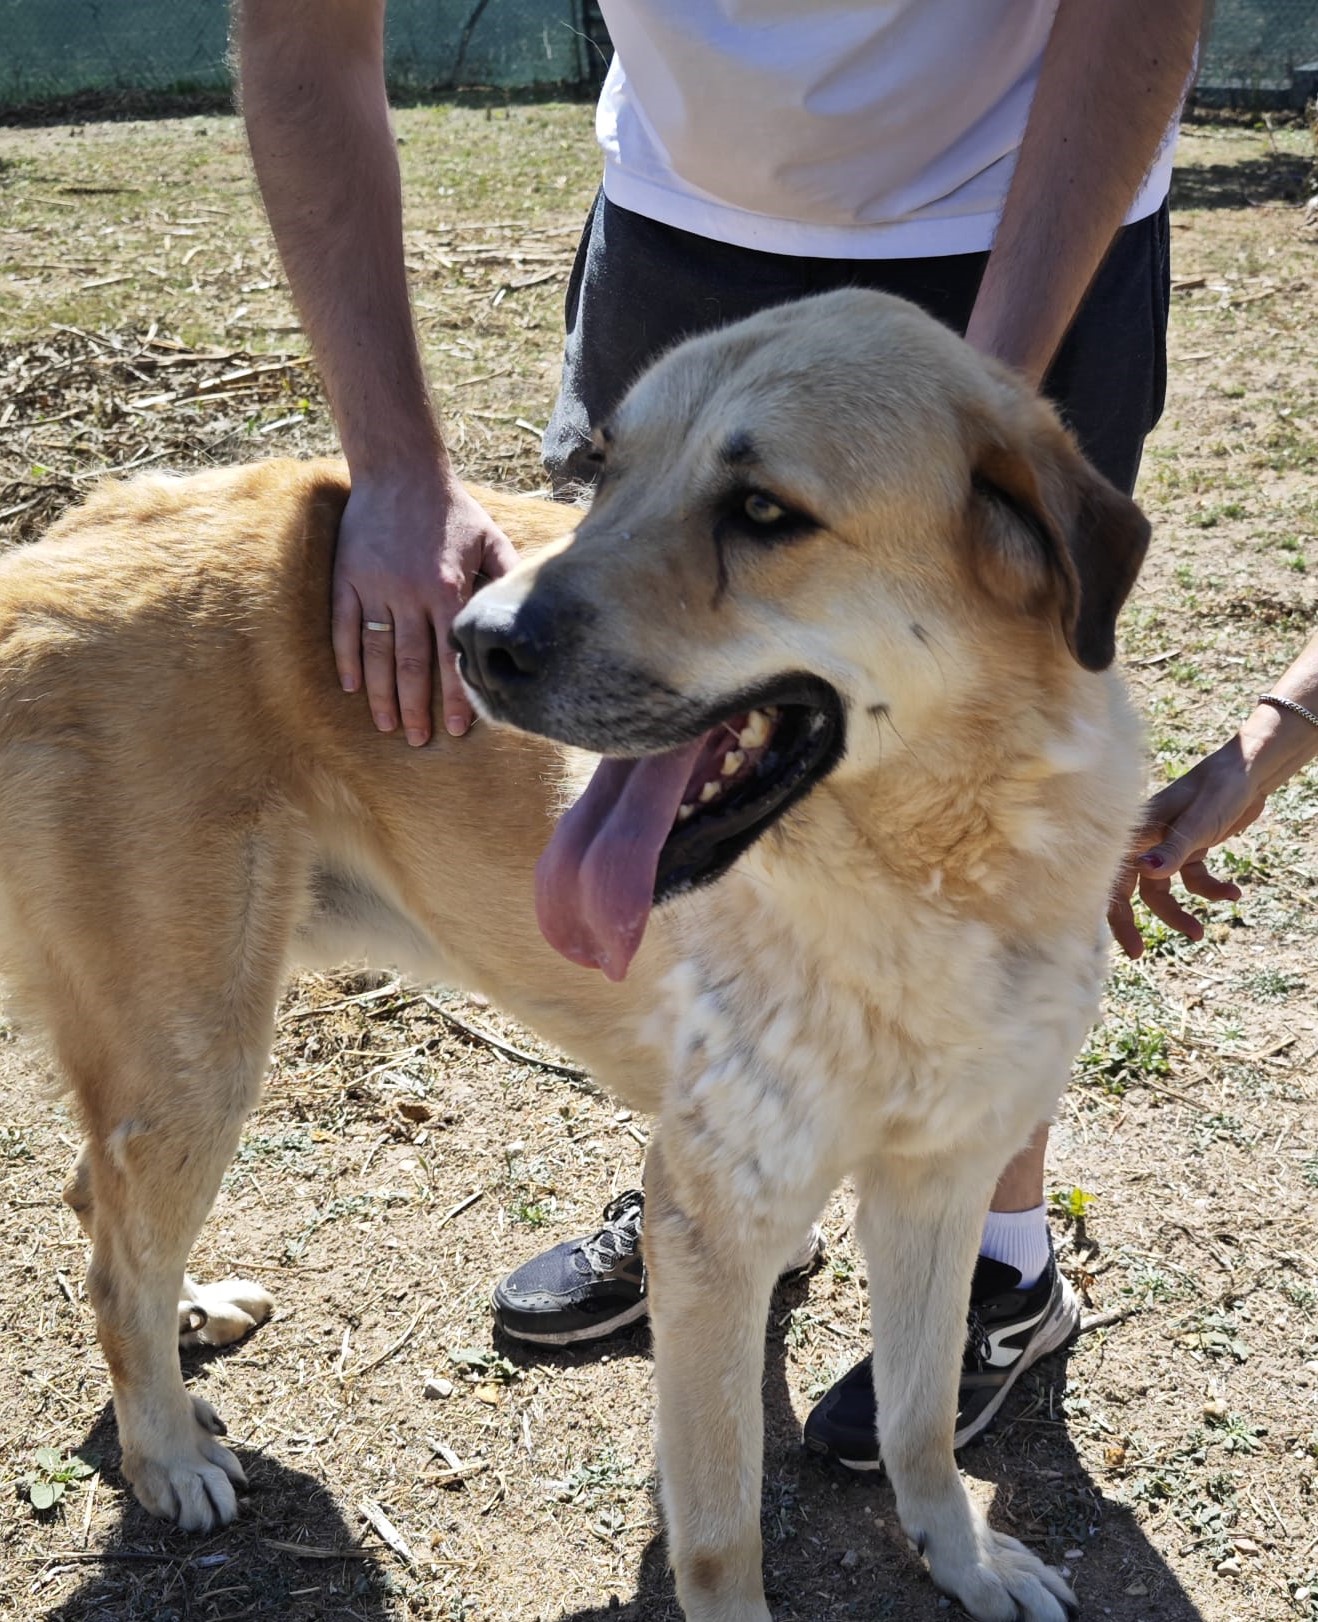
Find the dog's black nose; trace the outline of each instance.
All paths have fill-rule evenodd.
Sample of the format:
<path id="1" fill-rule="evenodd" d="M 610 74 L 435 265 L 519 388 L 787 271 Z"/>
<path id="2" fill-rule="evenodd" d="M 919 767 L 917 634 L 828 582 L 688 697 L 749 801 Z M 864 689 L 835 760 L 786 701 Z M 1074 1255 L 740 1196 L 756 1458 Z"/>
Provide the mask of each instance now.
<path id="1" fill-rule="evenodd" d="M 491 703 L 523 692 L 541 676 L 552 646 L 546 618 L 525 601 L 515 609 L 483 608 L 477 603 L 455 624 L 449 638 L 460 654 L 459 669 L 465 681 Z"/>

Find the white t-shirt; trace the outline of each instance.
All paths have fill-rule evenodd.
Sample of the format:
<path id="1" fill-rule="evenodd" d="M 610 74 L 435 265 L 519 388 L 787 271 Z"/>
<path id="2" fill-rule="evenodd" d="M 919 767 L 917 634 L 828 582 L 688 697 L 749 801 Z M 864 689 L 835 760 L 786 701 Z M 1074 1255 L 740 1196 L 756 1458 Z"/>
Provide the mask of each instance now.
<path id="1" fill-rule="evenodd" d="M 601 0 L 616 51 L 597 110 L 597 136 L 605 156 L 604 193 L 617 205 L 714 240 L 781 253 L 840 258 L 915 257 L 989 249 L 1016 161 L 1057 0 Z M 1127 217 L 1130 222 L 1152 214 L 1168 193 L 1176 127 L 1172 126 Z"/>

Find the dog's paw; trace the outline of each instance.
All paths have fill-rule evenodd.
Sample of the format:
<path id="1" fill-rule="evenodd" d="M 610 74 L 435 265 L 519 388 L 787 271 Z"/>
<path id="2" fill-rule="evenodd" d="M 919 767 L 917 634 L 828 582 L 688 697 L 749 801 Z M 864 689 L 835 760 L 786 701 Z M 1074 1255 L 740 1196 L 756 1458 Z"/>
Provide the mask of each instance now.
<path id="1" fill-rule="evenodd" d="M 239 1340 L 267 1318 L 273 1309 L 273 1297 L 255 1282 L 233 1278 L 209 1285 L 201 1285 L 189 1278 L 185 1283 L 185 1296 L 179 1303 L 179 1345 L 184 1348 L 198 1346 L 222 1347 Z"/>
<path id="2" fill-rule="evenodd" d="M 958 1601 L 974 1622 L 1071 1622 L 1080 1609 L 1075 1595 L 1060 1575 L 1015 1539 L 983 1526 L 979 1530 L 976 1550 L 965 1558 L 943 1557 L 932 1546 L 924 1550 L 935 1585 Z"/>
<path id="3" fill-rule="evenodd" d="M 201 1399 L 191 1399 L 192 1419 L 164 1457 L 151 1457 L 125 1444 L 122 1471 L 142 1505 L 159 1518 L 176 1522 L 183 1531 L 205 1533 L 235 1520 L 238 1510 L 235 1488 L 246 1488 L 247 1480 L 237 1456 L 215 1439 L 225 1430 L 214 1409 Z"/>

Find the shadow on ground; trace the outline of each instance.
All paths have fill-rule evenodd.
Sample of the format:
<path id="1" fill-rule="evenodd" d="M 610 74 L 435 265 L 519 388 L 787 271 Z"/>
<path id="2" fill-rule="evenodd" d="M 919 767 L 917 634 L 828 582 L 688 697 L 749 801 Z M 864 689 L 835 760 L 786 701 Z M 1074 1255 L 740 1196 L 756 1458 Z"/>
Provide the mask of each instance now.
<path id="1" fill-rule="evenodd" d="M 189 1622 L 193 1619 L 280 1618 L 292 1622 L 389 1622 L 400 1615 L 385 1551 L 358 1549 L 358 1536 L 348 1527 L 323 1483 L 315 1475 L 289 1469 L 258 1452 L 234 1445 L 254 1490 L 244 1501 L 239 1522 L 204 1539 L 178 1533 L 146 1513 L 124 1488 L 120 1523 L 99 1552 L 71 1557 L 87 1566 L 87 1578 L 74 1594 L 43 1614 L 46 1622 Z M 78 1453 L 117 1476 L 121 1457 L 112 1408 L 107 1404 Z M 185 1377 L 194 1372 L 199 1360 L 185 1359 Z M 52 1567 L 65 1563 L 59 1556 L 51 1557 Z"/>
<path id="2" fill-rule="evenodd" d="M 1204 209 L 1242 209 L 1268 203 L 1301 204 L 1309 197 L 1314 169 L 1313 163 L 1297 155 L 1278 153 L 1224 164 L 1187 164 L 1177 168 L 1172 179 L 1170 198 L 1172 211 Z"/>
<path id="3" fill-rule="evenodd" d="M 362 1551 L 322 1481 L 238 1446 L 253 1488 L 238 1523 L 207 1539 L 183 1538 L 153 1519 L 125 1495 L 119 1526 L 99 1553 L 69 1556 L 89 1567 L 77 1593 L 44 1614 L 45 1622 L 185 1622 L 185 1618 L 281 1618 L 291 1622 L 395 1622 L 408 1613 L 384 1552 Z M 914 1622 L 938 1613 L 929 1579 L 898 1528 L 892 1491 L 882 1476 L 858 1476 L 803 1452 L 787 1381 L 786 1316 L 806 1299 L 806 1283 L 780 1285 L 771 1319 L 765 1374 L 766 1455 L 762 1518 L 767 1598 L 777 1622 Z M 989 1438 L 965 1451 L 960 1460 L 968 1478 L 993 1485 L 992 1520 L 1056 1564 L 1067 1564 L 1086 1613 L 1115 1622 L 1203 1622 L 1201 1612 L 1126 1508 L 1108 1501 L 1077 1456 L 1062 1419 L 1067 1381 L 1065 1352 L 1026 1373 Z M 653 1537 L 640 1559 L 631 1599 L 564 1612 L 560 1622 L 682 1622 L 662 1539 Z M 107 1406 L 78 1452 L 116 1474 L 120 1460 L 112 1412 Z M 606 1344 L 610 1358 L 648 1356 L 645 1331 Z M 549 1361 L 566 1354 L 537 1355 L 518 1346 L 518 1362 Z M 184 1374 L 193 1374 L 210 1353 L 188 1357 Z"/>
<path id="4" fill-rule="evenodd" d="M 960 1610 L 942 1611 L 926 1573 L 898 1527 L 893 1494 L 884 1476 L 857 1475 L 803 1452 L 786 1376 L 786 1346 L 782 1330 L 770 1330 L 765 1375 L 766 1460 L 762 1515 L 766 1594 L 775 1622 L 910 1622 Z M 1005 1407 L 994 1432 L 960 1456 L 966 1476 L 994 1487 L 991 1518 L 996 1528 L 1020 1537 L 1053 1564 L 1067 1564 L 1084 1613 L 1109 1622 L 1203 1622 L 1202 1613 L 1125 1507 L 1108 1501 L 1078 1458 L 1061 1416 L 1067 1383 L 1067 1353 L 1058 1353 L 1027 1373 Z M 648 1544 L 635 1577 L 635 1593 L 624 1605 L 590 1605 L 563 1615 L 560 1622 L 682 1622 L 661 1537 Z M 775 1302 L 787 1309 L 806 1300 L 805 1284 L 781 1285 Z"/>

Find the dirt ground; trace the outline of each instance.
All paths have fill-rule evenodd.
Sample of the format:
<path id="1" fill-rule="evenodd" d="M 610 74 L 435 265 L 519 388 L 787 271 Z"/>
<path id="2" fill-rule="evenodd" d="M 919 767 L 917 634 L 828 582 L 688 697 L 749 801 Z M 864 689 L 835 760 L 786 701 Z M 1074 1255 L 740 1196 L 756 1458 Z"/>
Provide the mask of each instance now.
<path id="1" fill-rule="evenodd" d="M 240 1618 L 549 1622 L 676 1619 L 654 1503 L 650 1361 L 643 1331 L 583 1353 L 534 1355 L 494 1340 L 487 1297 L 501 1273 L 548 1242 L 590 1229 L 607 1197 L 638 1182 L 648 1126 L 542 1062 L 552 1056 L 478 1000 L 347 973 L 290 986 L 268 1087 L 193 1259 L 199 1276 L 252 1275 L 277 1295 L 274 1321 L 229 1353 L 187 1357 L 186 1377 L 223 1412 L 253 1485 L 237 1526 L 204 1540 L 171 1533 L 139 1510 L 120 1482 L 108 1383 L 82 1286 L 86 1246 L 57 1193 L 78 1132 L 17 1035 L 0 1024 L 0 1168 L 7 1218 L 0 1236 L 0 1470 L 9 1507 L 0 1522 L 0 1618 L 70 1622 L 228 1622 Z M 1125 1622 L 1318 1620 L 1318 939 L 1314 773 L 1277 795 L 1268 816 L 1224 856 L 1246 893 L 1195 949 L 1151 926 L 1146 960 L 1114 967 L 1106 1018 L 1080 1060 L 1054 1136 L 1049 1175 L 1060 1255 L 1096 1322 L 1076 1345 L 1025 1377 L 992 1435 L 963 1459 L 994 1519 L 1068 1569 L 1089 1617 Z M 331 447 L 332 433 L 266 234 L 233 119 L 204 117 L 0 132 L 0 540 L 25 542 L 106 467 L 179 466 Z M 1155 522 L 1156 550 L 1124 622 L 1124 658 L 1148 724 L 1152 780 L 1161 781 L 1226 735 L 1318 619 L 1318 423 L 1314 391 L 1318 222 L 1306 209 L 1314 152 L 1306 131 L 1195 126 L 1185 134 L 1176 182 L 1171 376 L 1166 414 L 1148 449 L 1140 494 Z M 399 114 L 419 321 L 437 398 L 468 474 L 529 489 L 539 484 L 536 439 L 554 392 L 564 282 L 596 172 L 585 106 L 484 107 L 475 101 Z M 865 1278 L 842 1191 L 825 1214 L 830 1256 L 809 1280 L 779 1291 L 768 1328 L 765 1548 L 771 1604 L 780 1620 L 931 1618 L 945 1610 L 897 1530 L 889 1487 L 823 1466 L 799 1449 L 800 1418 L 867 1346 Z"/>

